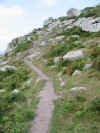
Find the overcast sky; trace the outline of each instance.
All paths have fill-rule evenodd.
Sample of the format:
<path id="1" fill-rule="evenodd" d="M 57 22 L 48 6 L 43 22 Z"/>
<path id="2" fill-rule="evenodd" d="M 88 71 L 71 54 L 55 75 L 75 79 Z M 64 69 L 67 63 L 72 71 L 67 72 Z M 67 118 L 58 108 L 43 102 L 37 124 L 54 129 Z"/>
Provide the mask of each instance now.
<path id="1" fill-rule="evenodd" d="M 7 45 L 8 42 L 12 39 L 16 37 L 24 34 L 29 32 L 33 30 L 33 28 L 38 27 L 42 25 L 44 20 L 45 19 L 51 16 L 53 17 L 57 17 L 61 16 L 66 15 L 67 10 L 70 8 L 76 8 L 81 9 L 85 7 L 90 6 L 97 4 L 100 0 L 0 0 L 0 51 L 4 51 L 6 49 Z"/>

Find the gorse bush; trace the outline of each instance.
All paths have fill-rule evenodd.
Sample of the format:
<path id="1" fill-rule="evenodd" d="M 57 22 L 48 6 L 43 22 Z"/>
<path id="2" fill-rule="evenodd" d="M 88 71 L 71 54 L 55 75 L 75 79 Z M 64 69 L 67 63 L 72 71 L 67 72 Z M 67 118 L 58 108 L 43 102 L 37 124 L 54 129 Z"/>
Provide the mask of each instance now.
<path id="1" fill-rule="evenodd" d="M 27 80 L 28 78 L 28 72 L 23 68 L 15 70 L 9 70 L 9 69 L 5 72 L 0 71 L 1 76 L 0 79 L 0 84 L 2 87 L 3 88 L 7 89 L 8 90 L 12 90 L 20 87 L 20 85 L 22 82 Z"/>
<path id="2" fill-rule="evenodd" d="M 5 92 L 1 93 L 0 94 L 0 133 L 24 133 L 26 130 L 26 128 L 24 128 L 25 124 L 25 121 L 33 118 L 32 114 L 34 114 L 31 109 L 26 109 L 28 110 L 24 111 L 25 101 L 27 104 L 26 99 L 26 97 L 23 92 L 23 90 L 19 90 L 19 91 L 20 92 L 16 93 L 11 92 L 15 89 L 20 89 L 24 81 L 26 81 L 28 79 L 29 73 L 27 69 L 23 67 L 21 67 L 16 70 L 13 70 L 9 69 L 4 72 L 0 71 L 0 89 L 5 89 Z M 19 108 L 20 106 L 21 110 L 19 111 L 18 107 Z M 21 106 L 23 106 L 23 110 L 22 108 Z"/>
<path id="3" fill-rule="evenodd" d="M 84 9 L 78 18 L 86 17 L 90 17 L 95 16 L 96 17 L 100 17 L 100 5 L 95 6 L 97 7 L 89 7 Z"/>
<path id="4" fill-rule="evenodd" d="M 92 33 L 83 31 L 82 30 L 80 27 L 74 26 L 73 28 L 65 30 L 62 34 L 65 36 L 79 35 L 81 37 L 88 37 L 92 35 Z"/>
<path id="5" fill-rule="evenodd" d="M 15 53 L 22 52 L 23 52 L 32 46 L 32 42 L 30 41 L 23 41 L 23 43 L 17 45 L 17 47 L 15 49 Z"/>
<path id="6" fill-rule="evenodd" d="M 89 106 L 89 107 L 91 110 L 92 111 L 99 111 L 100 113 L 100 98 L 94 98 L 91 102 Z"/>
<path id="7" fill-rule="evenodd" d="M 71 50 L 78 48 L 83 48 L 84 47 L 81 43 L 69 41 L 65 41 L 64 43 L 58 44 L 54 46 L 51 46 L 50 50 L 48 51 L 47 52 L 46 57 L 51 58 L 59 56 L 62 56 Z"/>
<path id="8" fill-rule="evenodd" d="M 93 62 L 93 67 L 97 69 L 98 70 L 100 70 L 100 47 L 96 46 L 94 47 L 90 50 L 90 56 Z"/>
<path id="9" fill-rule="evenodd" d="M 85 58 L 81 59 L 74 61 L 68 63 L 70 64 L 67 64 L 65 71 L 65 73 L 72 74 L 75 70 L 79 70 L 82 71 L 84 66 L 86 63 L 87 59 Z"/>

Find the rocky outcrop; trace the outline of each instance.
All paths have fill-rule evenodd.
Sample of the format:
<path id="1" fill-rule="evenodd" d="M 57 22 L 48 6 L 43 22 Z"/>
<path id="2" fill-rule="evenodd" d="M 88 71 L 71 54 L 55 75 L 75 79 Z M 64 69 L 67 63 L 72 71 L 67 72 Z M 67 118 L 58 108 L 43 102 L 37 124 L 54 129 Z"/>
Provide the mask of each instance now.
<path id="1" fill-rule="evenodd" d="M 63 59 L 66 60 L 76 60 L 84 57 L 84 55 L 83 50 L 79 49 L 81 50 L 76 50 L 68 52 L 67 54 L 63 56 Z"/>
<path id="2" fill-rule="evenodd" d="M 68 10 L 67 15 L 68 18 L 72 18 L 76 17 L 80 15 L 80 11 L 74 8 L 72 8 Z"/>
<path id="3" fill-rule="evenodd" d="M 76 75 L 80 75 L 81 73 L 81 71 L 79 70 L 75 70 L 75 72 L 71 75 L 75 76 Z"/>
<path id="4" fill-rule="evenodd" d="M 82 28 L 83 31 L 90 32 L 96 32 L 100 31 L 100 17 L 99 17 L 95 19 L 92 17 L 88 17 L 90 18 L 81 18 L 72 25 L 75 26 L 80 26 L 78 27 Z"/>

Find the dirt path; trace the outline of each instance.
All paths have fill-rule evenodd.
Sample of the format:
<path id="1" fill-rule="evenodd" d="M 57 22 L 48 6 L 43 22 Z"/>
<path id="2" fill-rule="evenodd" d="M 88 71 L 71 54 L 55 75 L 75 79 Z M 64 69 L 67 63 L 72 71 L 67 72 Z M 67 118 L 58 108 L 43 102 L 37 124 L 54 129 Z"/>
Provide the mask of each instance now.
<path id="1" fill-rule="evenodd" d="M 50 132 L 48 131 L 51 118 L 52 118 L 52 114 L 54 106 L 53 107 L 53 102 L 54 96 L 55 98 L 53 84 L 49 77 L 44 74 L 36 67 L 27 59 L 25 59 L 25 61 L 29 67 L 35 71 L 40 76 L 38 77 L 42 77 L 40 78 L 47 81 L 46 82 L 45 86 L 42 91 L 41 90 L 39 97 L 40 95 L 40 103 L 38 104 L 37 111 L 37 115 L 35 119 L 32 124 L 33 125 L 31 129 L 31 133 L 46 133 Z"/>

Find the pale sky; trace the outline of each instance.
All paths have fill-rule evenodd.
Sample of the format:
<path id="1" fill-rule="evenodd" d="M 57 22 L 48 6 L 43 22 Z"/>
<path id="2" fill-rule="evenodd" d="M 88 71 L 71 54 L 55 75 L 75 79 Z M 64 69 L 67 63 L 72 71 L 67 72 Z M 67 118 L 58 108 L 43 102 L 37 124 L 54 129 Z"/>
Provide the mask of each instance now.
<path id="1" fill-rule="evenodd" d="M 8 42 L 12 39 L 16 37 L 32 31 L 34 27 L 35 28 L 41 26 L 42 26 L 44 19 L 52 16 L 53 18 L 66 15 L 67 10 L 71 8 L 83 9 L 83 8 L 88 6 L 92 6 L 100 2 L 100 0 L 0 0 L 0 51 L 4 51 L 6 49 L 7 45 Z"/>

